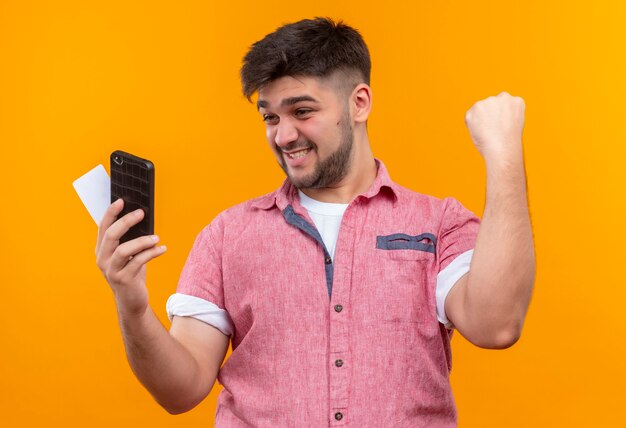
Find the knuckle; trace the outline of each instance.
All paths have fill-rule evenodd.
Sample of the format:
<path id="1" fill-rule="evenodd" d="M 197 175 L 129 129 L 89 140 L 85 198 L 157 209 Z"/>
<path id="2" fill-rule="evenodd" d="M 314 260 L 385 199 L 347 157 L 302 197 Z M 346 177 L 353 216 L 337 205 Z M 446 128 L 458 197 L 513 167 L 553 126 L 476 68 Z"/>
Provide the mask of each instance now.
<path id="1" fill-rule="evenodd" d="M 109 227 L 104 233 L 103 237 L 103 241 L 108 241 L 112 239 L 114 233 L 114 229 L 111 227 Z"/>
<path id="2" fill-rule="evenodd" d="M 114 252 L 114 256 L 119 258 L 122 259 L 126 259 L 130 257 L 131 253 L 126 245 L 121 245 L 117 247 L 117 248 Z"/>
<path id="3" fill-rule="evenodd" d="M 108 269 L 104 273 L 106 278 L 109 283 L 116 284 L 120 283 L 122 278 L 122 274 L 118 271 L 113 270 L 109 265 Z"/>
<path id="4" fill-rule="evenodd" d="M 106 274 L 105 272 L 105 277 L 110 286 L 114 289 L 117 288 L 117 287 L 120 282 L 119 277 L 118 279 L 117 275 L 113 274 L 107 272 Z"/>

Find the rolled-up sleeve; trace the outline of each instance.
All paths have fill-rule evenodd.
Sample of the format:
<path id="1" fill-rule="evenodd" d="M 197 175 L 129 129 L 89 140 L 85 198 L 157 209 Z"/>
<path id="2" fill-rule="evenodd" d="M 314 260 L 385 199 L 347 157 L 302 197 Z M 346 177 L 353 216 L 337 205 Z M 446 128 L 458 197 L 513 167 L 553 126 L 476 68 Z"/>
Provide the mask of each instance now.
<path id="1" fill-rule="evenodd" d="M 212 325 L 227 335 L 233 335 L 233 324 L 225 308 L 222 275 L 222 241 L 223 229 L 219 217 L 201 231 L 197 237 L 185 263 L 178 284 L 176 293 L 169 298 L 166 307 L 169 319 L 175 316 L 185 316 L 194 318 Z"/>
<path id="2" fill-rule="evenodd" d="M 462 206 L 458 201 L 452 198 L 446 198 L 446 208 L 439 233 L 438 248 L 439 272 L 437 278 L 436 298 L 438 320 L 448 328 L 454 328 L 445 313 L 445 299 L 458 280 L 469 271 L 476 239 L 480 225 L 480 221 L 476 215 Z"/>

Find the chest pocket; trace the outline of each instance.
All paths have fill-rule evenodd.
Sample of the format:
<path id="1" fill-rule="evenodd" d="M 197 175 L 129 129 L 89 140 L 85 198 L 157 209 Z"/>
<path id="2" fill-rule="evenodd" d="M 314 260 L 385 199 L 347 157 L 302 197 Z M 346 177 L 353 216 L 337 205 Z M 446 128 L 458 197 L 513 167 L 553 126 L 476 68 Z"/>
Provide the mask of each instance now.
<path id="1" fill-rule="evenodd" d="M 376 249 L 388 251 L 389 258 L 401 260 L 417 260 L 421 259 L 430 260 L 434 257 L 436 249 L 436 236 L 430 233 L 423 233 L 415 236 L 401 233 L 390 234 L 392 235 L 377 236 L 376 245 Z"/>
<path id="2" fill-rule="evenodd" d="M 402 233 L 396 233 L 391 235 L 377 236 L 376 247 L 380 262 L 381 278 L 378 291 L 382 322 L 410 322 L 422 324 L 427 323 L 436 317 L 434 286 L 430 287 L 429 273 L 435 261 L 436 253 L 436 236 L 430 233 L 424 233 L 417 235 L 410 235 Z"/>

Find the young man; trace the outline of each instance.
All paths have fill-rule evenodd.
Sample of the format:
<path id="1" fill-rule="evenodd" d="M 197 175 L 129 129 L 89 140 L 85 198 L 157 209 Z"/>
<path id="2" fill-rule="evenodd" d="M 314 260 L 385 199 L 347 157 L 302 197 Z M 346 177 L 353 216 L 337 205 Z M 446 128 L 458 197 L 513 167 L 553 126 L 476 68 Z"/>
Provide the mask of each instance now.
<path id="1" fill-rule="evenodd" d="M 151 235 L 119 245 L 121 235 L 144 216 L 141 211 L 116 219 L 123 202 L 112 203 L 100 226 L 97 248 L 98 263 L 114 293 L 127 354 L 135 374 L 163 407 L 173 413 L 187 412 L 207 396 L 217 377 L 224 388 L 219 397 L 216 426 L 456 426 L 456 412 L 449 382 L 451 330 L 455 329 L 479 347 L 506 348 L 519 338 L 531 294 L 534 275 L 533 243 L 527 207 L 521 138 L 524 118 L 524 102 L 505 93 L 476 103 L 466 114 L 467 127 L 487 167 L 487 197 L 482 222 L 453 199 L 441 200 L 408 190 L 392 182 L 383 163 L 372 156 L 366 124 L 372 106 L 369 52 L 360 35 L 350 27 L 324 18 L 285 25 L 252 46 L 242 65 L 243 92 L 249 98 L 258 91 L 257 107 L 265 122 L 268 142 L 287 178 L 279 190 L 224 211 L 199 234 L 182 273 L 176 294 L 167 303 L 172 326 L 168 334 L 150 308 L 145 285 L 145 264 L 165 251 Z M 220 369 L 230 340 L 233 354 Z"/>

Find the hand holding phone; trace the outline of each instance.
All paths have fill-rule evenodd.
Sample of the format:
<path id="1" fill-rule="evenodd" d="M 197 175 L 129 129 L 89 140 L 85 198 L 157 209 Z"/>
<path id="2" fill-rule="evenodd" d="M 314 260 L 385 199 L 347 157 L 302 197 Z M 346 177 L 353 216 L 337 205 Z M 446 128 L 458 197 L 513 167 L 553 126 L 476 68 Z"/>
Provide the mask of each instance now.
<path id="1" fill-rule="evenodd" d="M 111 154 L 111 204 L 107 209 L 99 225 L 98 238 L 96 246 L 96 262 L 113 291 L 120 316 L 136 316 L 144 313 L 148 306 L 148 296 L 145 281 L 145 266 L 150 260 L 163 254 L 166 250 L 165 246 L 156 246 L 160 239 L 153 234 L 154 224 L 154 167 L 152 162 L 121 151 L 117 151 Z"/>

